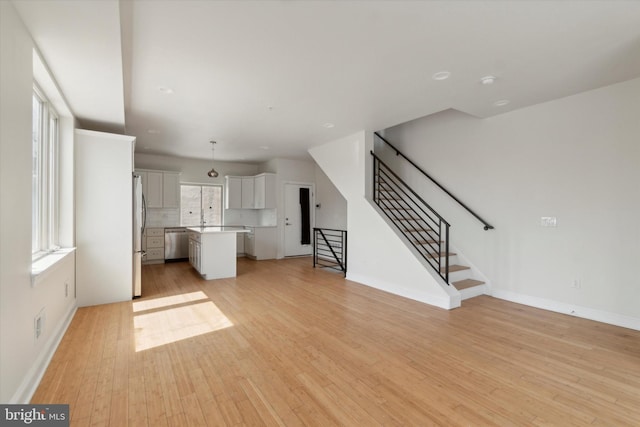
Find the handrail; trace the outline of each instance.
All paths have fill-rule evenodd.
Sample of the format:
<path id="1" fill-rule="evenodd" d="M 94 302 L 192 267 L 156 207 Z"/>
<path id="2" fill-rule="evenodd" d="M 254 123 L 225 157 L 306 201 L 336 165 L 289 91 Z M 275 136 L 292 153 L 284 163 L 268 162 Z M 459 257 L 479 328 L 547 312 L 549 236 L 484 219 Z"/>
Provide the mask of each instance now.
<path id="1" fill-rule="evenodd" d="M 377 132 L 374 132 L 374 134 L 388 145 L 395 151 L 397 155 L 401 156 L 420 172 L 460 205 L 470 213 L 484 225 L 484 230 L 494 229 L 494 227 L 487 222 L 466 205 L 456 197 L 449 191 L 433 178 L 419 166 L 416 164 Z"/>

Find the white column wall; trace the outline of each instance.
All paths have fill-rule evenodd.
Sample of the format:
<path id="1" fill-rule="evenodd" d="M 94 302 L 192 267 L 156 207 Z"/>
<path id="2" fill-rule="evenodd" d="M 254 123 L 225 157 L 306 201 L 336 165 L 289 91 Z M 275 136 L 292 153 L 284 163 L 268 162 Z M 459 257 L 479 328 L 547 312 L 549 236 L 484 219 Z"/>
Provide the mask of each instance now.
<path id="1" fill-rule="evenodd" d="M 366 198 L 369 169 L 368 165 L 371 161 L 369 151 L 373 148 L 371 134 L 364 131 L 308 150 L 316 162 L 337 188 L 347 201 L 348 261 L 347 279 L 395 294 L 447 309 L 459 306 L 460 301 L 458 296 L 449 295 L 430 273 L 416 258 L 389 226 Z"/>

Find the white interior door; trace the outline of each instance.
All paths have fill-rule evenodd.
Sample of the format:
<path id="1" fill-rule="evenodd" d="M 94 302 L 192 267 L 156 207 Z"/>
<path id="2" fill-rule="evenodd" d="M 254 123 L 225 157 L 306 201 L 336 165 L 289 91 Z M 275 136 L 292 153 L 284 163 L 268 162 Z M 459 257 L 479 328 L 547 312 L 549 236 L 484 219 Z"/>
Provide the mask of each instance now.
<path id="1" fill-rule="evenodd" d="M 284 256 L 290 256 L 312 255 L 312 230 L 314 222 L 314 206 L 313 187 L 309 184 L 292 184 L 287 183 L 284 186 L 285 227 L 284 232 L 285 245 Z M 307 210 L 309 217 L 309 221 L 303 221 L 303 212 L 305 207 L 301 204 L 300 189 L 308 189 L 309 195 Z M 304 239 L 305 235 L 309 236 L 308 243 Z"/>

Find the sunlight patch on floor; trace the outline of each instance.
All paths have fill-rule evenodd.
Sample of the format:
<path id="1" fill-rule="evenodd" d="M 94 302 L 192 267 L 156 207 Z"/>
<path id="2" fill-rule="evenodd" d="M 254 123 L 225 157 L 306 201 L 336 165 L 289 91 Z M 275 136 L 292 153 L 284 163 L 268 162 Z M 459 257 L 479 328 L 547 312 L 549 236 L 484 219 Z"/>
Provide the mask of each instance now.
<path id="1" fill-rule="evenodd" d="M 207 301 L 189 305 L 166 309 L 145 314 L 138 314 L 134 317 L 135 343 L 137 352 L 157 347 L 189 338 L 205 334 L 233 326 L 233 324 L 219 309 L 212 301 Z"/>
<path id="2" fill-rule="evenodd" d="M 208 299 L 207 295 L 201 291 L 188 293 L 165 297 L 146 300 L 141 300 L 133 302 L 133 313 L 149 310 L 170 306 L 206 299 Z"/>

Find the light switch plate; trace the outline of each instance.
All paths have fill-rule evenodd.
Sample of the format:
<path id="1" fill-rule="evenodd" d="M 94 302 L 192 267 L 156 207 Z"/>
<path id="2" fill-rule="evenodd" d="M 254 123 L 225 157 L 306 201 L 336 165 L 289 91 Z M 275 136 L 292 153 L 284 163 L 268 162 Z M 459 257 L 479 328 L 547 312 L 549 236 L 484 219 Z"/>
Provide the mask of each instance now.
<path id="1" fill-rule="evenodd" d="M 546 227 L 557 227 L 557 218 L 555 217 L 541 217 L 541 226 Z"/>

